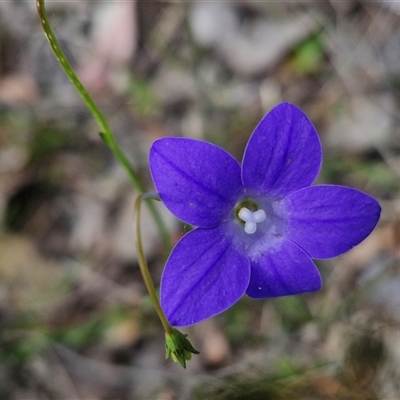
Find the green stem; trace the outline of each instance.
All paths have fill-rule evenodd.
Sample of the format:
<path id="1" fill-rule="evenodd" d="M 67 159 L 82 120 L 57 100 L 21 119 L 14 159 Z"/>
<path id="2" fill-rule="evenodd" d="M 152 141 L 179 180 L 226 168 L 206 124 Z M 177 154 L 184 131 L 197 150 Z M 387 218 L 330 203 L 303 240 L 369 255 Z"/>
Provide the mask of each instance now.
<path id="1" fill-rule="evenodd" d="M 159 318 L 167 334 L 172 335 L 174 330 L 168 321 L 161 307 L 152 278 L 150 274 L 145 254 L 144 253 L 141 235 L 141 224 L 140 213 L 142 200 L 146 200 L 150 201 L 159 197 L 153 194 L 140 194 L 135 201 L 134 206 L 134 219 L 135 241 L 139 265 L 143 280 Z"/>
<path id="2" fill-rule="evenodd" d="M 124 168 L 128 175 L 134 188 L 140 193 L 144 193 L 145 189 L 131 164 L 116 140 L 106 120 L 83 85 L 80 81 L 59 45 L 59 44 L 49 24 L 45 7 L 44 0 L 36 0 L 37 11 L 44 32 L 57 59 L 64 71 L 83 99 L 93 116 L 97 121 L 100 127 L 101 131 L 100 135 L 104 141 L 110 148 L 119 162 Z M 172 248 L 169 234 L 164 222 L 154 204 L 147 200 L 148 206 L 157 226 L 163 241 L 166 253 Z"/>

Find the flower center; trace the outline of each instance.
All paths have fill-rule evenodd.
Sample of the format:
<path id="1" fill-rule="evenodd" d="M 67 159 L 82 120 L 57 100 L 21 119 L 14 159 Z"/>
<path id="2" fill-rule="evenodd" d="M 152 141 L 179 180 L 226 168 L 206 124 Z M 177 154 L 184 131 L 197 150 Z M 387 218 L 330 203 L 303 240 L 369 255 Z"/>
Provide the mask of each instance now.
<path id="1" fill-rule="evenodd" d="M 255 211 L 254 212 L 245 207 L 242 207 L 237 214 L 240 219 L 245 222 L 244 231 L 248 234 L 252 234 L 256 232 L 257 228 L 257 223 L 263 222 L 266 218 L 266 214 L 264 210 L 260 209 Z"/>

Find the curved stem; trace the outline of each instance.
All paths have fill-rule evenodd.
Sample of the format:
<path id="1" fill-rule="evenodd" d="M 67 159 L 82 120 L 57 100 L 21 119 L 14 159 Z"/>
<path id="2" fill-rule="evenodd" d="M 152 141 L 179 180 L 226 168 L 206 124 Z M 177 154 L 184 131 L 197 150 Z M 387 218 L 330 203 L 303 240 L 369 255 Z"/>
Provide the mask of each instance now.
<path id="1" fill-rule="evenodd" d="M 138 260 L 139 265 L 142 276 L 144 282 L 151 299 L 154 305 L 156 311 L 166 333 L 170 335 L 172 334 L 174 330 L 168 321 L 161 307 L 149 270 L 146 258 L 144 253 L 141 235 L 141 224 L 140 213 L 142 200 L 146 200 L 157 199 L 157 195 L 149 194 L 140 194 L 135 201 L 134 206 L 134 222 L 135 238 Z"/>
<path id="2" fill-rule="evenodd" d="M 57 59 L 64 71 L 83 99 L 93 116 L 97 121 L 100 127 L 101 131 L 100 135 L 104 141 L 110 148 L 119 162 L 124 168 L 128 175 L 134 188 L 140 193 L 144 193 L 145 189 L 134 169 L 116 140 L 105 118 L 85 88 L 80 81 L 59 45 L 59 44 L 49 24 L 45 7 L 44 0 L 36 0 L 37 11 L 44 32 Z M 166 227 L 162 218 L 152 202 L 146 202 L 154 219 L 164 243 L 164 248 L 168 251 L 172 248 L 170 238 Z"/>

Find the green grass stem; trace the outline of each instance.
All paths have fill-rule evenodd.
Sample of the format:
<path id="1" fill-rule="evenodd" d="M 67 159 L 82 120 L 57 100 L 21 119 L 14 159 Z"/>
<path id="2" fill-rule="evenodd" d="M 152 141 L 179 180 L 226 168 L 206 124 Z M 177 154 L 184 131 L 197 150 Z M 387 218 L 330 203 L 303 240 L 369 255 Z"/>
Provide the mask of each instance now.
<path id="1" fill-rule="evenodd" d="M 42 27 L 49 44 L 62 68 L 86 104 L 93 116 L 97 121 L 100 127 L 100 135 L 104 141 L 112 151 L 118 161 L 127 173 L 134 188 L 140 193 L 144 193 L 145 189 L 136 172 L 116 140 L 105 118 L 77 76 L 67 58 L 61 49 L 48 21 L 44 0 L 36 0 L 37 10 Z M 164 248 L 167 254 L 172 247 L 170 237 L 168 231 L 162 218 L 155 206 L 151 201 L 146 201 L 164 244 Z"/>

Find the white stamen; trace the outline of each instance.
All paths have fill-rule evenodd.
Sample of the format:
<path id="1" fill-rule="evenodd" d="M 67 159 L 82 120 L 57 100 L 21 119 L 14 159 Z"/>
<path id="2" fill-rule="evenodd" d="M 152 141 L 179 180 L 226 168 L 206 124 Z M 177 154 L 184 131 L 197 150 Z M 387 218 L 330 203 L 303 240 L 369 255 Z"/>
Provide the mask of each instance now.
<path id="1" fill-rule="evenodd" d="M 240 209 L 238 214 L 239 218 L 243 220 L 244 222 L 248 222 L 252 221 L 252 215 L 253 213 L 248 209 L 244 207 Z"/>
<path id="2" fill-rule="evenodd" d="M 238 214 L 239 218 L 245 222 L 244 231 L 248 234 L 252 234 L 256 232 L 257 228 L 257 223 L 259 223 L 265 220 L 266 219 L 266 215 L 264 211 L 265 210 L 258 210 L 254 212 L 253 212 L 248 209 L 244 207 L 240 209 Z"/>
<path id="3" fill-rule="evenodd" d="M 261 208 L 253 213 L 254 222 L 258 223 L 263 222 L 266 218 L 266 213 Z"/>

